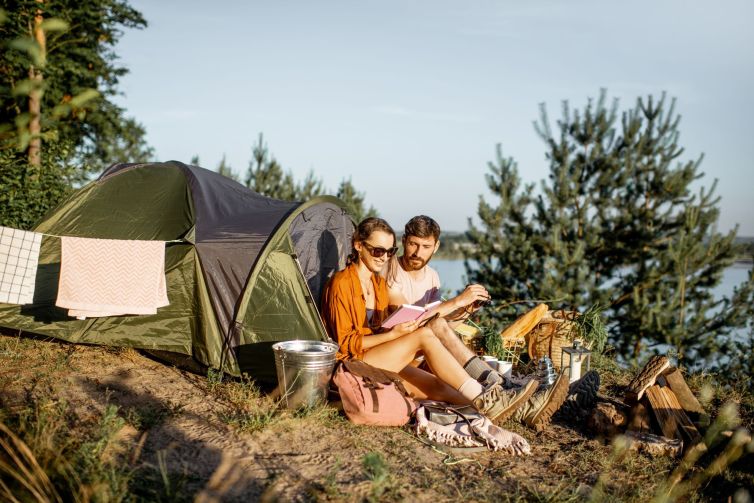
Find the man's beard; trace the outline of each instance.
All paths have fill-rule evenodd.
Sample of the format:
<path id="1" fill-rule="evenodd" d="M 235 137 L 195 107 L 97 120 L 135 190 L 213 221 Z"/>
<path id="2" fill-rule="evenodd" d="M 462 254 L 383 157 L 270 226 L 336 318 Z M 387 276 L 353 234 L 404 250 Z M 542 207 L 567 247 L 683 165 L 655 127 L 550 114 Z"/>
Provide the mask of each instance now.
<path id="1" fill-rule="evenodd" d="M 406 257 L 406 264 L 411 266 L 412 270 L 419 270 L 426 266 L 429 260 L 425 260 L 419 257 Z"/>

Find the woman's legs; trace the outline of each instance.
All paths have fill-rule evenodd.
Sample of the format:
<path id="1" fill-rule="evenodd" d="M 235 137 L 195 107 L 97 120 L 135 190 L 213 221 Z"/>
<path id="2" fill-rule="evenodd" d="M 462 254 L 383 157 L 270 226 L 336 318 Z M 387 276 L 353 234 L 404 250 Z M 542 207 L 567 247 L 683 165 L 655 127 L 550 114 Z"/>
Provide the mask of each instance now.
<path id="1" fill-rule="evenodd" d="M 418 350 L 422 350 L 429 365 L 440 379 L 455 389 L 459 389 L 470 377 L 442 344 L 428 327 L 423 327 L 411 333 L 394 340 L 373 347 L 366 352 L 363 359 L 367 363 L 373 366 L 400 373 L 414 358 Z"/>
<path id="2" fill-rule="evenodd" d="M 471 401 L 456 390 L 441 380 L 435 375 L 418 368 L 408 365 L 399 374 L 405 380 L 404 384 L 413 397 L 419 399 L 431 399 L 461 405 L 471 404 Z"/>

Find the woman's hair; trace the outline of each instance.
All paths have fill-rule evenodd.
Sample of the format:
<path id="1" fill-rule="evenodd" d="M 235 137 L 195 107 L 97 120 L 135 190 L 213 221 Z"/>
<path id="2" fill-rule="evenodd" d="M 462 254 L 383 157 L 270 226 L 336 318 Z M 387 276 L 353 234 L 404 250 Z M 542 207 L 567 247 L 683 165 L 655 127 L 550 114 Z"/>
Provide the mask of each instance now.
<path id="1" fill-rule="evenodd" d="M 395 243 L 395 233 L 391 226 L 383 219 L 376 217 L 367 217 L 359 223 L 354 232 L 352 239 L 352 249 L 347 259 L 347 264 L 355 263 L 358 259 L 358 252 L 353 245 L 357 242 L 361 242 L 365 241 L 376 231 L 383 231 L 393 236 L 393 240 Z"/>

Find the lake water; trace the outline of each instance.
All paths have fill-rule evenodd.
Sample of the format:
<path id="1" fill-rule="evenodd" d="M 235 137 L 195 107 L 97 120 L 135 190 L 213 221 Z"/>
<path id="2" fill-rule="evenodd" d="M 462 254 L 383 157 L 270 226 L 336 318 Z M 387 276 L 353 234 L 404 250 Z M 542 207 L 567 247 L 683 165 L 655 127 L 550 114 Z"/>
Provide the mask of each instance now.
<path id="1" fill-rule="evenodd" d="M 443 290 L 454 293 L 464 288 L 467 283 L 467 280 L 463 260 L 433 260 L 429 263 L 439 274 L 442 284 Z M 713 289 L 714 294 L 718 299 L 724 295 L 730 296 L 734 288 L 747 279 L 748 274 L 752 267 L 751 263 L 737 263 L 732 266 L 724 270 L 721 283 Z"/>

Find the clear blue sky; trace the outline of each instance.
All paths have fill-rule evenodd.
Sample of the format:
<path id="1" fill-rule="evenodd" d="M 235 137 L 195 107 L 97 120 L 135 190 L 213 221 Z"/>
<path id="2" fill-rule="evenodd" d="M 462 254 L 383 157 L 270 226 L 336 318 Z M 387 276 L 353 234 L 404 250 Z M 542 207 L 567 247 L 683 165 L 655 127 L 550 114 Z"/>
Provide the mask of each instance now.
<path id="1" fill-rule="evenodd" d="M 310 169 L 332 189 L 346 176 L 396 229 L 414 214 L 430 214 L 447 230 L 466 230 L 468 218 L 475 216 L 479 194 L 487 195 L 484 175 L 498 143 L 517 160 L 523 181 L 534 182 L 547 176 L 543 144 L 532 128 L 541 102 L 547 103 L 552 120 L 559 117 L 562 99 L 580 108 L 603 87 L 626 108 L 633 106 L 637 97 L 664 91 L 678 100 L 677 110 L 682 115 L 680 144 L 686 147 L 685 160 L 704 154 L 705 185 L 717 178 L 721 205 L 720 231 L 740 223 L 739 235 L 754 235 L 754 133 L 751 120 L 754 109 L 754 3 L 748 0 L 696 1 L 410 1 L 223 1 L 131 0 L 150 22 L 147 30 L 126 32 L 116 51 L 132 73 L 123 78 L 121 103 L 145 128 L 159 160 L 188 160 L 198 154 L 202 166 L 215 170 L 223 155 L 239 175 L 246 171 L 258 133 L 263 131 L 270 150 L 282 165 L 302 179 Z"/>

